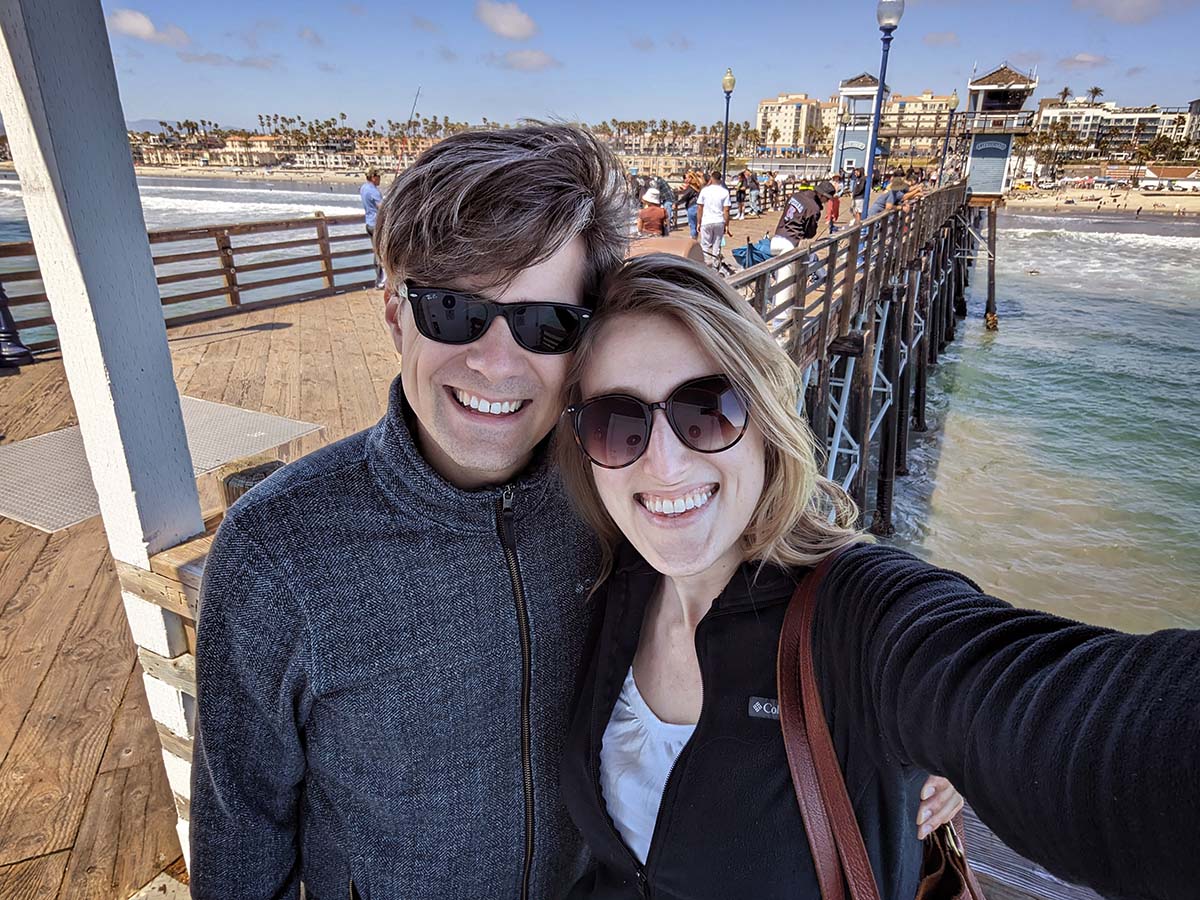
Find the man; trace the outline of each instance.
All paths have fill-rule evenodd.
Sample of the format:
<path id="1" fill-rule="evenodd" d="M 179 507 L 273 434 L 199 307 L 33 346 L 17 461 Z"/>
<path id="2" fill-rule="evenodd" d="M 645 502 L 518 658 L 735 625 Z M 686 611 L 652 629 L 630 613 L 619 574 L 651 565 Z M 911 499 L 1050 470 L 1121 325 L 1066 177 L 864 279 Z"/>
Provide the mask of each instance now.
<path id="1" fill-rule="evenodd" d="M 832 200 L 836 193 L 834 186 L 828 181 L 822 180 L 815 188 L 807 182 L 802 183 L 800 189 L 787 200 L 770 245 L 773 257 L 792 251 L 804 241 L 813 239 L 817 233 L 824 201 Z M 783 302 L 791 298 L 794 292 L 793 286 L 787 285 L 776 292 L 777 302 Z M 777 278 L 785 283 L 794 273 L 794 265 L 780 267 Z"/>
<path id="2" fill-rule="evenodd" d="M 547 457 L 546 442 L 561 413 L 563 380 L 599 280 L 621 263 L 627 246 L 628 210 L 617 161 L 596 139 L 579 129 L 557 125 L 457 134 L 439 143 L 396 179 L 379 213 L 375 244 L 389 277 L 384 317 L 404 362 L 381 423 L 289 465 L 229 509 L 206 564 L 197 645 L 199 730 L 195 745 L 191 809 L 191 892 L 196 900 L 297 897 L 302 880 L 309 898 L 537 898 L 561 896 L 583 868 L 582 848 L 558 797 L 558 759 L 591 623 L 587 594 L 598 563 L 595 540 L 570 509 Z"/>
<path id="3" fill-rule="evenodd" d="M 372 168 L 365 173 L 365 182 L 360 188 L 360 198 L 363 206 L 365 217 L 366 232 L 371 238 L 374 245 L 374 233 L 379 206 L 383 198 L 379 188 L 381 177 L 378 169 Z M 373 249 L 373 258 L 375 266 L 376 286 L 383 287 L 382 271 L 378 256 Z"/>
<path id="4" fill-rule="evenodd" d="M 921 187 L 913 186 L 903 177 L 898 173 L 893 175 L 884 192 L 874 199 L 869 209 L 868 217 L 902 206 L 907 209 L 906 204 L 921 195 Z"/>
<path id="5" fill-rule="evenodd" d="M 706 264 L 713 268 L 719 268 L 721 256 L 721 240 L 730 233 L 729 228 L 731 203 L 729 190 L 722 184 L 720 172 L 713 171 L 708 174 L 708 183 L 700 192 L 698 200 L 698 216 L 700 223 L 700 241 Z"/>

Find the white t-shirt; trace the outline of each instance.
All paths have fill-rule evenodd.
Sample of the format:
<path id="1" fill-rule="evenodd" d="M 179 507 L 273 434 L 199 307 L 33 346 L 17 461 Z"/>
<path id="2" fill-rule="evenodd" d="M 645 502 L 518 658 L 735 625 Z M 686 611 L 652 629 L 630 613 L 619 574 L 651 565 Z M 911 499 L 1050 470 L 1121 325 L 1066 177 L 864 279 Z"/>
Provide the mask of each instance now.
<path id="1" fill-rule="evenodd" d="M 666 723 L 659 719 L 642 698 L 635 682 L 631 665 L 602 739 L 600 773 L 602 792 L 607 810 L 623 840 L 641 863 L 645 863 L 653 834 L 663 793 L 673 765 L 695 729 L 695 725 Z"/>
<path id="2" fill-rule="evenodd" d="M 719 184 L 711 184 L 701 189 L 697 203 L 703 206 L 703 214 L 700 225 L 724 223 L 724 209 L 731 207 L 729 191 L 723 186 Z"/>

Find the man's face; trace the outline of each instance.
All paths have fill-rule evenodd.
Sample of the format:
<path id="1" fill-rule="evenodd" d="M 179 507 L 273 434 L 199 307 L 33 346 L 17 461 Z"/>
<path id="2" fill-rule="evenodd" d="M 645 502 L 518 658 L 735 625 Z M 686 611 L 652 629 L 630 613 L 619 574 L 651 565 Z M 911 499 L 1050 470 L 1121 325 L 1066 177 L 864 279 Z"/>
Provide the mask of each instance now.
<path id="1" fill-rule="evenodd" d="M 515 343 L 506 320 L 497 316 L 483 336 L 468 345 L 449 345 L 433 341 L 418 333 L 409 301 L 389 293 L 385 313 L 402 360 L 402 382 L 406 399 L 416 416 L 419 445 L 427 461 L 452 484 L 468 490 L 506 482 L 528 464 L 533 451 L 555 425 L 563 407 L 563 383 L 572 354 L 532 354 Z M 586 259 L 583 240 L 576 237 L 545 261 L 520 273 L 509 285 L 486 290 L 468 281 L 419 287 L 445 287 L 476 293 L 502 303 L 525 301 L 582 304 Z M 471 406 L 472 398 L 489 404 L 520 404 L 515 412 L 481 412 Z"/>

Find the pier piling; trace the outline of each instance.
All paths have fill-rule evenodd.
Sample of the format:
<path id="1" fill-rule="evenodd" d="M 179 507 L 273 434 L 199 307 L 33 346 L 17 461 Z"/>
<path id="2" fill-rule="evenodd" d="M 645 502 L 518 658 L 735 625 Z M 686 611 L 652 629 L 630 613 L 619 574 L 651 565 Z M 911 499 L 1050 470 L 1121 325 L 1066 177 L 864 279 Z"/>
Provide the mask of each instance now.
<path id="1" fill-rule="evenodd" d="M 876 506 L 870 530 L 874 534 L 880 536 L 891 536 L 895 531 L 892 521 L 895 479 L 897 464 L 897 444 L 899 425 L 899 411 L 898 396 L 902 308 L 896 301 L 897 290 L 889 287 L 880 299 L 883 312 L 882 331 L 883 351 L 882 364 L 884 376 L 891 388 L 891 395 L 881 427 L 880 435 Z"/>
<path id="2" fill-rule="evenodd" d="M 986 330 L 993 331 L 998 330 L 998 318 L 996 308 L 996 288 L 995 279 L 997 236 L 997 205 L 993 203 L 988 206 L 988 262 L 987 295 L 985 318 Z"/>

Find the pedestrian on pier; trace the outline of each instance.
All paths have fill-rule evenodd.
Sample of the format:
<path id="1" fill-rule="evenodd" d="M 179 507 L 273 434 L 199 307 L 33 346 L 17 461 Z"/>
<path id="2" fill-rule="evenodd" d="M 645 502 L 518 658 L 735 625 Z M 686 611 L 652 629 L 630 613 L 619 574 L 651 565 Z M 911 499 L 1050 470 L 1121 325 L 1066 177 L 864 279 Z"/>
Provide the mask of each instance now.
<path id="1" fill-rule="evenodd" d="M 360 198 L 364 211 L 366 232 L 371 239 L 375 276 L 375 283 L 377 287 L 383 287 L 383 274 L 379 259 L 378 253 L 374 245 L 374 234 L 379 206 L 383 199 L 380 189 L 381 176 L 377 168 L 371 168 L 366 171 L 364 183 L 360 187 Z"/>
<path id="2" fill-rule="evenodd" d="M 690 171 L 685 174 L 684 187 L 677 201 L 685 208 L 691 238 L 695 240 L 698 236 L 698 210 L 697 203 L 699 194 L 703 187 L 703 180 L 698 173 Z"/>
<path id="3" fill-rule="evenodd" d="M 668 215 L 662 204 L 661 196 L 657 188 L 651 188 L 642 197 L 643 208 L 639 212 L 637 218 L 638 235 L 664 237 L 669 235 L 669 224 Z"/>
<path id="4" fill-rule="evenodd" d="M 745 207 L 747 196 L 748 183 L 747 182 L 747 174 L 744 169 L 739 175 L 735 190 L 735 197 L 737 204 L 738 210 L 736 218 L 741 220 L 745 218 Z"/>
<path id="5" fill-rule="evenodd" d="M 761 186 L 757 174 L 747 170 L 747 189 L 751 215 L 756 217 L 762 215 L 761 196 Z"/>
<path id="6" fill-rule="evenodd" d="M 698 211 L 700 226 L 700 244 L 705 257 L 706 264 L 716 269 L 720 265 L 722 240 L 730 233 L 729 228 L 731 208 L 729 191 L 722 182 L 720 172 L 714 171 L 708 175 L 708 184 L 700 193 L 698 199 Z"/>

